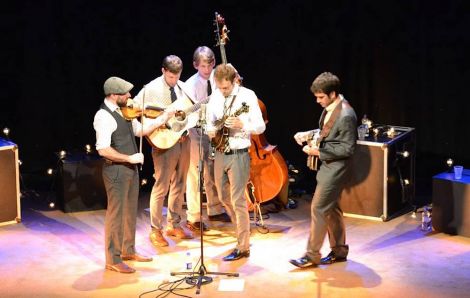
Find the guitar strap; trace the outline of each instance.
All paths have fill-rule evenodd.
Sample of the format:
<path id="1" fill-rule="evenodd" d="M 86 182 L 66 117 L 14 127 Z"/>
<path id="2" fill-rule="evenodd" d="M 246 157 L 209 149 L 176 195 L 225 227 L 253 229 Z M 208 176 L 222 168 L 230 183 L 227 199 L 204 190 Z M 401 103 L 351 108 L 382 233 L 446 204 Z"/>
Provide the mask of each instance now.
<path id="1" fill-rule="evenodd" d="M 224 112 L 222 118 L 226 117 L 226 114 L 229 113 L 234 102 L 237 95 L 238 94 L 235 94 L 232 99 L 229 106 L 225 109 L 225 104 L 224 107 Z"/>
<path id="2" fill-rule="evenodd" d="M 341 100 L 335 108 L 327 122 L 321 127 L 320 136 L 317 141 L 316 146 L 320 147 L 321 142 L 328 136 L 337 119 L 341 113 L 343 105 L 349 106 L 349 103 L 345 100 Z M 317 156 L 309 155 L 307 159 L 307 166 L 312 170 L 318 170 L 319 162 L 319 157 Z M 325 110 L 321 118 L 321 122 L 323 122 L 326 115 Z"/>

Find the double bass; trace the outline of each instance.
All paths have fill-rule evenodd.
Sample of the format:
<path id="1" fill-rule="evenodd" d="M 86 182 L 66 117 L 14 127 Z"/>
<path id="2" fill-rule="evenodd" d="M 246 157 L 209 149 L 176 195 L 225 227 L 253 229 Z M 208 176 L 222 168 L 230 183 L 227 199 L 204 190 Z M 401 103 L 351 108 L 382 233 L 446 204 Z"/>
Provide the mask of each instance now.
<path id="1" fill-rule="evenodd" d="M 256 205 L 259 212 L 259 204 L 266 202 L 278 196 L 285 206 L 288 200 L 288 171 L 287 164 L 275 145 L 269 144 L 264 134 L 251 135 L 251 145 L 249 152 L 251 160 L 250 165 L 250 178 L 245 190 L 245 194 L 249 210 L 253 211 Z M 227 60 L 225 52 L 225 45 L 228 38 L 228 30 L 223 17 L 216 12 L 215 15 L 215 21 L 217 37 L 217 44 L 220 48 L 222 63 L 226 64 Z M 266 107 L 262 101 L 258 99 L 258 103 L 260 107 L 264 122 L 268 123 Z M 239 80 L 241 84 L 241 76 Z"/>

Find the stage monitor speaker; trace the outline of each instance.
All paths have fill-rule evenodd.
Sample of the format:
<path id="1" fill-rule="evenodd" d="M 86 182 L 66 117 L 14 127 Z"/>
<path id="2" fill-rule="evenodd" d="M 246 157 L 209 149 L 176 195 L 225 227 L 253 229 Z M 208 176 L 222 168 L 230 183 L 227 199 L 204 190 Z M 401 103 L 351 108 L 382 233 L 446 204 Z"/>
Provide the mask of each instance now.
<path id="1" fill-rule="evenodd" d="M 60 160 L 57 188 L 57 202 L 60 208 L 65 212 L 72 212 L 105 209 L 107 205 L 107 198 L 102 177 L 102 167 L 104 160 L 100 157 L 93 154 L 76 153 L 70 154 Z"/>
<path id="2" fill-rule="evenodd" d="M 359 217 L 386 221 L 412 208 L 415 192 L 415 139 L 414 128 L 394 126 L 383 126 L 382 130 L 376 130 L 376 135 L 371 131 L 371 135 L 362 140 L 358 140 L 355 152 L 352 158 L 352 163 L 349 181 L 342 193 L 340 205 L 346 216 Z M 388 134 L 393 127 L 394 134 Z"/>
<path id="3" fill-rule="evenodd" d="M 0 217 L 0 225 L 21 222 L 20 194 L 18 161 L 18 149 L 17 145 L 7 140 L 0 138 Z"/>

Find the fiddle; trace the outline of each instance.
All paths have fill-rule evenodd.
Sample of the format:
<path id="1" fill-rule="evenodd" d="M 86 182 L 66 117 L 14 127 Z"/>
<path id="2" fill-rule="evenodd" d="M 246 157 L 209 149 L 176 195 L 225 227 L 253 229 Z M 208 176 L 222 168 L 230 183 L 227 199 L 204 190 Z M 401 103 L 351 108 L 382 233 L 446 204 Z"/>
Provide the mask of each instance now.
<path id="1" fill-rule="evenodd" d="M 144 111 L 139 105 L 136 105 L 132 103 L 129 104 L 125 106 L 120 108 L 123 116 L 126 120 L 131 120 L 135 118 L 141 117 L 143 112 L 144 116 L 148 118 L 154 119 L 161 115 L 165 110 L 165 109 L 160 107 L 154 106 L 145 106 L 145 107 Z"/>

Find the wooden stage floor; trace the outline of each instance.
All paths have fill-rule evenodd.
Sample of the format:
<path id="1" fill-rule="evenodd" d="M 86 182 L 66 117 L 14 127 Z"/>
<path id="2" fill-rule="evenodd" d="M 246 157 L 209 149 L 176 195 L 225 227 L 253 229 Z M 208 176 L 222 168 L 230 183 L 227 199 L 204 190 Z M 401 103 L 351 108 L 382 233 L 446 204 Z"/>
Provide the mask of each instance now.
<path id="1" fill-rule="evenodd" d="M 348 244 L 350 245 L 350 254 L 347 262 L 303 270 L 296 269 L 287 260 L 302 256 L 305 249 L 309 227 L 309 195 L 298 199 L 298 208 L 271 214 L 265 222 L 271 232 L 265 234 L 259 233 L 252 223 L 251 256 L 231 263 L 224 262 L 220 259 L 234 247 L 235 239 L 230 225 L 220 223 L 210 224 L 211 230 L 204 235 L 204 264 L 209 271 L 238 272 L 240 277 L 213 276 L 213 282 L 202 286 L 200 295 L 196 295 L 194 288 L 176 292 L 189 297 L 434 297 L 468 297 L 470 290 L 470 238 L 419 230 L 420 216 L 413 218 L 410 213 L 386 222 L 380 222 L 354 218 L 346 218 Z M 164 282 L 177 280 L 169 272 L 182 271 L 187 250 L 196 260 L 200 254 L 200 238 L 181 241 L 171 240 L 169 247 L 155 249 L 148 238 L 150 228 L 148 212 L 144 210 L 148 205 L 148 194 L 143 194 L 140 199 L 141 207 L 139 211 L 136 246 L 141 253 L 154 256 L 154 260 L 149 263 L 130 263 L 138 272 L 128 275 L 104 270 L 103 226 L 105 210 L 65 213 L 58 210 L 42 210 L 23 206 L 22 223 L 0 227 L 1 297 L 131 297 L 156 297 L 161 291 L 144 294 L 155 289 Z M 326 255 L 330 250 L 326 241 L 322 251 Z M 227 286 L 239 286 L 238 290 L 226 291 Z M 189 287 L 184 281 L 179 287 Z"/>

